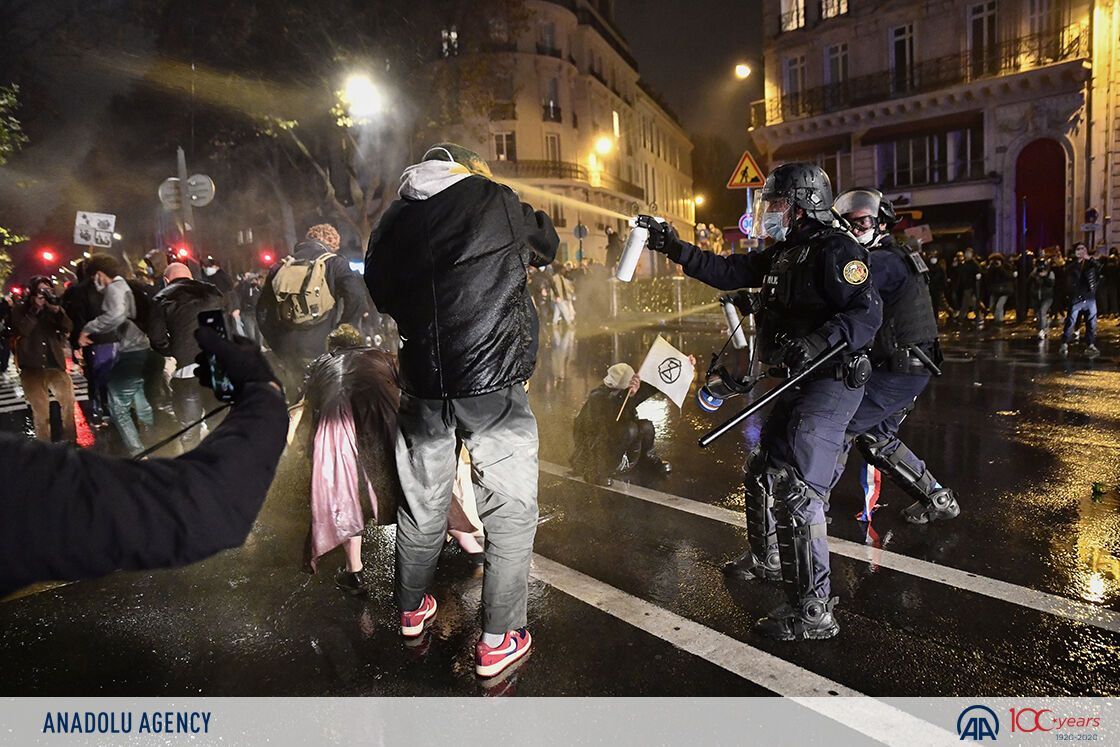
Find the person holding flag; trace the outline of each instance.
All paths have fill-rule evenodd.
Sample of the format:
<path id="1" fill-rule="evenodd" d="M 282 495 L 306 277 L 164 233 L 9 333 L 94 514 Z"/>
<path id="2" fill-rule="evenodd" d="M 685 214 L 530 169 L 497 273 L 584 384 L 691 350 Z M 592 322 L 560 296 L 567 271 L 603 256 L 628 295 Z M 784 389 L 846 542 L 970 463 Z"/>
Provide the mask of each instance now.
<path id="1" fill-rule="evenodd" d="M 655 450 L 655 431 L 653 423 L 638 416 L 637 407 L 660 390 L 681 407 L 695 375 L 695 358 L 679 352 L 659 335 L 637 374 L 628 363 L 617 363 L 609 367 L 601 385 L 592 390 L 576 418 L 573 431 L 575 448 L 571 459 L 572 471 L 590 483 L 602 486 L 611 486 L 611 476 L 645 470 L 655 475 L 664 475 L 671 471 L 671 465 L 659 457 Z"/>
<path id="2" fill-rule="evenodd" d="M 838 459 L 844 447 L 846 427 L 859 405 L 870 369 L 867 352 L 883 317 L 881 299 L 869 279 L 868 254 L 840 224 L 832 210 L 833 197 L 830 181 L 821 167 L 808 162 L 779 165 L 767 178 L 753 210 L 756 237 L 774 240 L 760 252 L 721 257 L 682 241 L 671 227 L 640 215 L 637 224 L 650 230 L 649 247 L 682 266 L 685 274 L 721 290 L 762 288 L 757 320 L 759 360 L 792 376 L 813 368 L 811 374 L 779 395 L 763 427 L 758 448 L 748 458 L 745 473 L 749 551 L 728 566 L 731 573 L 754 578 L 781 578 L 787 602 L 756 623 L 758 633 L 780 640 L 827 639 L 840 632 L 833 611 L 836 601 L 831 595 L 825 505 Z"/>

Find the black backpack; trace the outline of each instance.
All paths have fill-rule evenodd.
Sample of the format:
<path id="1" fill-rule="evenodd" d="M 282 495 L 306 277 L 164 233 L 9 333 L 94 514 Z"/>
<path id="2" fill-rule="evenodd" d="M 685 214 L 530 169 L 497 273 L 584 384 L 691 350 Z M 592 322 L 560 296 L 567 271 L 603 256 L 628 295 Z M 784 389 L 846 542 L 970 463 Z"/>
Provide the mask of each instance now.
<path id="1" fill-rule="evenodd" d="M 130 317 L 135 324 L 146 334 L 152 317 L 152 308 L 155 302 L 154 297 L 157 291 L 155 287 L 134 279 L 128 279 L 127 282 L 133 294 L 136 312 L 134 317 Z"/>

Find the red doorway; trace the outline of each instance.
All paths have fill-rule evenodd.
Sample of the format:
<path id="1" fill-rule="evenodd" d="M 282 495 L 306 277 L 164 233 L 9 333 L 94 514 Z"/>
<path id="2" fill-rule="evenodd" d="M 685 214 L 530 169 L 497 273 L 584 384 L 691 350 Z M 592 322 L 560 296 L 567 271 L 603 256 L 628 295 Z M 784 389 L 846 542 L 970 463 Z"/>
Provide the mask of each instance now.
<path id="1" fill-rule="evenodd" d="M 1057 245 L 1065 249 L 1065 199 L 1066 175 L 1065 152 L 1060 144 L 1052 139 L 1043 138 L 1033 141 L 1023 148 L 1016 161 L 1015 191 L 1016 199 L 1016 245 L 1020 251 L 1028 249 L 1036 250 L 1047 247 Z"/>

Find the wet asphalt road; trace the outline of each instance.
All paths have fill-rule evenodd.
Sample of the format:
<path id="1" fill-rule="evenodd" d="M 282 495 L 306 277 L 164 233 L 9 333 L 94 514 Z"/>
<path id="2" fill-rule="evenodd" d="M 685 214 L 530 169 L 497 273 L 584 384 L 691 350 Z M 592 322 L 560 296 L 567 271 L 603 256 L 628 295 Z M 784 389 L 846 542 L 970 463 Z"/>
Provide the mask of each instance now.
<path id="1" fill-rule="evenodd" d="M 391 599 L 393 528 L 368 528 L 364 556 L 372 587 L 367 599 L 346 598 L 332 586 L 341 555 L 328 556 L 315 577 L 300 571 L 307 517 L 307 464 L 294 452 L 286 456 L 258 524 L 245 546 L 189 568 L 155 573 L 130 573 L 49 589 L 0 603 L 0 656 L 7 664 L 0 688 L 4 695 L 747 695 L 803 692 L 806 682 L 873 695 L 953 695 L 1120 694 L 1120 383 L 1120 338 L 1114 322 L 1102 324 L 1102 358 L 1058 357 L 1056 343 L 1039 344 L 1025 327 L 947 335 L 945 375 L 928 389 L 902 430 L 904 439 L 944 484 L 958 488 L 963 514 L 951 523 L 912 528 L 897 516 L 910 501 L 886 481 L 871 536 L 852 518 L 862 505 L 855 455 L 831 500 L 831 535 L 846 542 L 831 557 L 842 633 L 831 641 L 791 644 L 772 643 L 750 633 L 751 623 L 781 601 L 779 589 L 724 579 L 718 566 L 743 547 L 741 463 L 762 422 L 757 418 L 703 452 L 696 438 L 736 410 L 737 401 L 708 416 L 689 400 L 682 414 L 660 396 L 641 407 L 657 426 L 659 450 L 675 467 L 667 479 L 635 478 L 652 491 L 587 486 L 565 474 L 575 411 L 610 363 L 625 360 L 637 366 L 656 333 L 703 361 L 723 343 L 717 322 L 655 328 L 543 330 L 540 364 L 530 392 L 541 431 L 539 562 L 529 605 L 535 652 L 513 675 L 487 688 L 471 672 L 480 582 L 458 550 L 446 549 L 434 591 L 442 607 L 429 644 L 413 650 L 401 645 Z M 774 677 L 757 677 L 730 663 L 731 651 L 761 659 L 764 651 L 790 664 Z M 5 415 L 4 428 L 25 427 L 19 418 Z M 697 622 L 708 647 L 693 643 Z"/>

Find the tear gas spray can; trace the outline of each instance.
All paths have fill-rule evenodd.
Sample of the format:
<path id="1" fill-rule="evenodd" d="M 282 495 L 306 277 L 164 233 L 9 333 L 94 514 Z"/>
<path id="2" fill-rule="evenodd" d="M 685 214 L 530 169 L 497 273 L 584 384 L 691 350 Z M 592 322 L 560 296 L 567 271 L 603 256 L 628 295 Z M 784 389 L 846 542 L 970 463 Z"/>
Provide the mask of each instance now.
<path id="1" fill-rule="evenodd" d="M 638 263 L 649 238 L 649 229 L 633 224 L 617 267 L 614 277 L 623 282 L 631 282 Z"/>
<path id="2" fill-rule="evenodd" d="M 732 336 L 731 340 L 731 344 L 734 349 L 741 350 L 747 347 L 748 343 L 744 332 L 738 311 L 733 302 L 729 299 L 723 299 L 722 305 L 729 332 Z"/>

